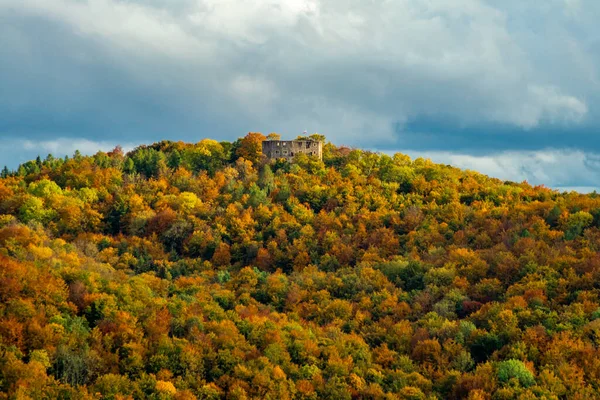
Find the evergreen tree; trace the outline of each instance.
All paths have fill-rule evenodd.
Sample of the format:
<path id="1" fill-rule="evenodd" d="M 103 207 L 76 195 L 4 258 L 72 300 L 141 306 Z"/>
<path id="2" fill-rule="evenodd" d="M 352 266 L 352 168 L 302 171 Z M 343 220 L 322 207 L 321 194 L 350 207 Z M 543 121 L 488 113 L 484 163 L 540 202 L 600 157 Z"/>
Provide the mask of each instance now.
<path id="1" fill-rule="evenodd" d="M 169 154 L 168 159 L 167 166 L 172 169 L 178 169 L 181 164 L 182 160 L 181 153 L 177 150 L 175 149 Z"/>
<path id="2" fill-rule="evenodd" d="M 135 165 L 132 159 L 131 158 L 127 158 L 123 166 L 123 171 L 130 174 L 134 172 L 135 172 Z"/>
<path id="3" fill-rule="evenodd" d="M 258 183 L 261 189 L 263 189 L 266 191 L 267 195 L 271 193 L 275 187 L 274 175 L 269 165 L 267 163 L 261 170 Z"/>

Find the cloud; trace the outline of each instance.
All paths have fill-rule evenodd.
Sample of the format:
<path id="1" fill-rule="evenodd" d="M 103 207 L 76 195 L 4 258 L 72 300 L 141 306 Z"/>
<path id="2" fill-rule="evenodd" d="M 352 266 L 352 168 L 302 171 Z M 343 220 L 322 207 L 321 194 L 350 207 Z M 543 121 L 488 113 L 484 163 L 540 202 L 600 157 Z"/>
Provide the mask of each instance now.
<path id="1" fill-rule="evenodd" d="M 3 140 L 0 146 L 0 160 L 10 160 L 15 161 L 7 166 L 14 168 L 19 164 L 33 159 L 39 156 L 43 158 L 50 154 L 56 157 L 72 156 L 76 150 L 85 155 L 93 155 L 99 151 L 103 151 L 107 152 L 114 149 L 117 145 L 121 145 L 125 152 L 132 150 L 136 145 L 131 143 L 114 141 L 95 141 L 87 139 L 75 138 L 59 138 L 51 140 L 37 141 L 17 139 L 11 139 Z"/>
<path id="2" fill-rule="evenodd" d="M 98 57 L 111 57 L 110 65 L 142 90 L 155 90 L 163 84 L 166 94 L 176 88 L 192 101 L 200 102 L 206 93 L 230 101 L 242 111 L 248 109 L 248 100 L 222 89 L 237 85 L 244 79 L 275 88 L 289 96 L 288 103 L 317 103 L 324 97 L 335 107 L 347 107 L 379 113 L 391 122 L 428 113 L 448 113 L 466 122 L 490 120 L 529 128 L 545 121 L 580 121 L 587 113 L 586 101 L 569 93 L 560 80 L 537 82 L 534 63 L 507 29 L 508 13 L 476 0 L 445 1 L 351 2 L 296 0 L 280 2 L 261 0 L 240 3 L 232 0 L 180 1 L 175 3 L 107 0 L 71 1 L 3 0 L 2 13 L 17 16 L 22 24 L 8 24 L 33 51 L 40 41 L 28 35 L 26 28 L 36 20 L 47 21 L 57 40 L 65 36 L 75 36 L 79 39 L 58 56 L 68 58 L 80 67 L 93 62 L 105 62 Z M 265 118 L 277 118 L 274 112 L 260 115 Z M 166 100 L 154 99 L 159 105 Z M 84 76 L 89 82 L 94 76 Z M 91 50 L 83 50 L 90 43 Z"/>
<path id="3" fill-rule="evenodd" d="M 38 152 L 38 154 L 47 154 L 68 155 L 72 154 L 77 150 L 84 154 L 93 154 L 99 151 L 109 151 L 115 148 L 117 144 L 113 142 L 97 141 L 93 141 L 86 139 L 76 139 L 58 138 L 58 139 L 36 142 L 29 140 L 16 141 L 10 145 L 22 148 L 24 150 Z M 122 146 L 124 151 L 129 151 L 131 150 L 136 146 L 129 144 Z"/>
<path id="4" fill-rule="evenodd" d="M 230 141 L 249 131 L 278 132 L 292 136 L 306 129 L 326 134 L 333 142 L 368 147 L 396 146 L 419 151 L 443 149 L 468 154 L 504 150 L 537 150 L 564 147 L 600 151 L 600 141 L 593 136 L 599 121 L 600 37 L 594 15 L 600 14 L 600 3 L 590 0 L 550 0 L 543 2 L 472 0 L 400 0 L 396 1 L 328 0 L 250 0 L 86 0 L 0 0 L 0 109 L 0 136 L 33 140 L 68 137 L 137 143 L 166 139 L 195 141 L 206 136 Z"/>
<path id="5" fill-rule="evenodd" d="M 515 122 L 520 126 L 524 128 L 532 128 L 537 126 L 540 122 L 545 120 L 552 123 L 563 122 L 580 122 L 586 115 L 588 111 L 587 105 L 581 100 L 573 96 L 569 96 L 561 94 L 556 86 L 548 86 L 530 85 L 527 89 L 527 96 L 531 98 L 531 101 L 522 105 L 521 113 L 515 114 Z M 497 115 L 496 122 L 503 122 L 510 121 L 506 115 L 501 114 L 499 115 L 493 112 L 492 115 Z"/>
<path id="6" fill-rule="evenodd" d="M 597 177 L 600 170 L 600 154 L 574 150 L 544 150 L 540 151 L 507 152 L 478 156 L 445 152 L 419 152 L 407 151 L 411 156 L 428 158 L 436 162 L 453 165 L 463 169 L 473 170 L 496 178 L 518 182 L 526 181 L 534 185 L 542 185 L 561 190 L 573 190 L 583 192 L 600 191 L 600 185 Z"/>

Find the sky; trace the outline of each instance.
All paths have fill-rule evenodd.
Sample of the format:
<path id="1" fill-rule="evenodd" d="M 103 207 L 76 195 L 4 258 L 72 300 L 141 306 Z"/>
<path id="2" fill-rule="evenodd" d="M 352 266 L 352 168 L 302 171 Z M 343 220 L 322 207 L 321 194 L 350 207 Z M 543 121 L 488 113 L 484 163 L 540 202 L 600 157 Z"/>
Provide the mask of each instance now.
<path id="1" fill-rule="evenodd" d="M 36 156 L 72 154 L 76 148 L 87 154 L 121 145 L 127 149 L 165 139 L 196 142 L 206 137 L 232 141 L 250 131 L 277 132 L 292 138 L 305 131 L 323 133 L 332 143 L 392 153 L 399 152 L 485 173 L 502 179 L 586 192 L 600 188 L 600 24 L 600 0 L 99 0 L 0 0 L 0 163 L 12 168 Z"/>

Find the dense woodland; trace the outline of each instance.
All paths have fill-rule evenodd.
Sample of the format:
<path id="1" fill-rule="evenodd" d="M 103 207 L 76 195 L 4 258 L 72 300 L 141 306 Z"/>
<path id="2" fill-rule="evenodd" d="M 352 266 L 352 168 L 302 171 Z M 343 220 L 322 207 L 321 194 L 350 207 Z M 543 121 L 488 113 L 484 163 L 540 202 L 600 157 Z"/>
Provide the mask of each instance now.
<path id="1" fill-rule="evenodd" d="M 391 156 L 325 144 L 323 161 L 300 154 L 293 164 L 265 160 L 261 154 L 262 134 L 252 133 L 232 143 L 204 139 L 196 144 L 165 141 L 124 153 L 120 148 L 91 156 L 39 159 L 23 164 L 15 171 L 4 169 L 0 183 L 0 399 L 320 399 L 600 399 L 600 196 L 564 193 L 523 183 L 503 182 L 480 174 L 398 154 Z"/>

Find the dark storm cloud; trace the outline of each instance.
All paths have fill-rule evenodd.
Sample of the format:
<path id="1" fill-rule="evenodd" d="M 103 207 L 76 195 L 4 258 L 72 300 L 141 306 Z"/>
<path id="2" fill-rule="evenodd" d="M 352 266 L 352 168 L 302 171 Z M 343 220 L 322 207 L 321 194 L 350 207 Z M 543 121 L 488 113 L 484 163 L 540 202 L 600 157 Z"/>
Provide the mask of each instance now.
<path id="1" fill-rule="evenodd" d="M 38 15 L 32 16 L 13 13 L 3 18 L 0 30 L 0 59 L 5 60 L 0 66 L 0 104 L 3 111 L 0 120 L 0 132 L 6 137 L 20 137 L 33 140 L 46 140 L 53 137 L 72 137 L 96 140 L 126 140 L 131 142 L 162 139 L 166 136 L 180 135 L 183 140 L 191 140 L 203 130 L 217 129 L 219 123 L 208 118 L 202 102 L 211 102 L 210 92 L 204 98 L 194 98 L 194 106 L 189 101 L 189 88 L 182 82 L 176 81 L 178 70 L 185 70 L 185 66 L 152 69 L 153 58 L 128 60 L 122 49 L 113 49 L 98 37 L 75 34 L 71 28 L 59 22 Z"/>
<path id="2" fill-rule="evenodd" d="M 402 148 L 421 151 L 446 151 L 451 150 L 471 154 L 487 154 L 499 151 L 530 151 L 550 148 L 559 149 L 581 149 L 594 152 L 600 152 L 600 136 L 596 127 L 590 124 L 567 127 L 547 125 L 529 129 L 503 124 L 492 123 L 468 126 L 463 126 L 453 118 L 444 119 L 432 118 L 417 118 L 397 126 L 398 138 L 398 145 Z"/>

